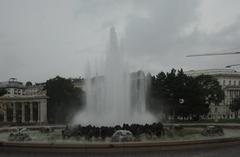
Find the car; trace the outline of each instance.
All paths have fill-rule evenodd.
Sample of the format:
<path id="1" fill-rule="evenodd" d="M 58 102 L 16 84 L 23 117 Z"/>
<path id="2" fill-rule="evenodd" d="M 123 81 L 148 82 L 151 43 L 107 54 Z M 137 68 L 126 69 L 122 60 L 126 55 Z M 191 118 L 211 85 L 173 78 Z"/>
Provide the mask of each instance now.
<path id="1" fill-rule="evenodd" d="M 52 127 L 42 127 L 39 129 L 40 133 L 49 133 L 54 132 L 54 128 Z"/>
<path id="2" fill-rule="evenodd" d="M 223 128 L 219 126 L 211 125 L 212 126 L 207 126 L 202 132 L 201 134 L 204 136 L 223 136 L 224 134 Z"/>
<path id="3" fill-rule="evenodd" d="M 134 138 L 132 132 L 131 132 L 128 130 L 118 130 L 112 135 L 111 140 L 113 142 L 126 142 L 133 141 Z"/>
<path id="4" fill-rule="evenodd" d="M 13 132 L 9 134 L 8 141 L 15 141 L 17 142 L 30 141 L 32 140 L 29 134 L 24 131 L 28 130 L 25 128 L 19 128 L 21 129 L 17 129 L 17 132 Z"/>
<path id="5" fill-rule="evenodd" d="M 63 139 L 72 137 L 76 137 L 80 135 L 80 132 L 77 126 L 65 126 L 67 127 L 62 130 L 62 135 Z"/>

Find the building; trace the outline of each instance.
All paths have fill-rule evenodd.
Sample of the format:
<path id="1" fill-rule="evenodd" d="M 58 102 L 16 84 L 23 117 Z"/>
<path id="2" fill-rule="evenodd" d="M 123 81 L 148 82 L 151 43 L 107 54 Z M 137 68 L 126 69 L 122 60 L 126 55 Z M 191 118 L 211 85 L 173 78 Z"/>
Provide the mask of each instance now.
<path id="1" fill-rule="evenodd" d="M 85 87 L 84 83 L 85 85 L 85 80 L 82 78 L 70 78 L 70 79 L 72 83 L 75 88 L 80 88 L 84 90 L 86 89 L 84 89 Z"/>
<path id="2" fill-rule="evenodd" d="M 4 95 L 0 97 L 0 123 L 4 122 L 5 123 L 47 123 L 47 98 L 46 93 L 43 89 L 43 85 L 42 84 L 28 85 L 27 86 L 20 82 L 15 78 L 12 78 L 5 82 L 0 82 L 0 89 L 5 89 L 7 93 Z"/>
<path id="3" fill-rule="evenodd" d="M 211 119 L 225 119 L 229 118 L 231 119 L 236 118 L 240 118 L 240 112 L 238 113 L 238 117 L 235 117 L 235 114 L 229 109 L 230 105 L 234 99 L 235 98 L 240 96 L 240 72 L 235 71 L 237 70 L 229 69 L 210 69 L 206 70 L 192 70 L 185 72 L 187 75 L 195 77 L 201 75 L 210 75 L 218 80 L 220 84 L 221 85 L 225 95 L 225 98 L 219 105 L 213 104 L 210 105 L 210 111 L 208 115 L 208 118 Z"/>

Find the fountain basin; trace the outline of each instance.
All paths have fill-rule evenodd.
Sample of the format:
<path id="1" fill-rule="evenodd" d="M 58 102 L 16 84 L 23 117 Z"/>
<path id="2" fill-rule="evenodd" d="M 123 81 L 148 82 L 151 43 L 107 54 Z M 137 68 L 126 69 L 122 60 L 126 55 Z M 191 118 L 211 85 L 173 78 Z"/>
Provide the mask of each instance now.
<path id="1" fill-rule="evenodd" d="M 48 141 L 34 140 L 30 142 L 29 141 L 25 142 L 11 142 L 7 141 L 2 138 L 2 134 L 9 134 L 9 131 L 16 129 L 16 127 L 6 128 L 1 128 L 0 131 L 1 138 L 0 145 L 0 150 L 13 151 L 26 151 L 49 152 L 107 152 L 123 152 L 130 151 L 128 152 L 139 151 L 146 151 L 163 150 L 188 149 L 199 147 L 214 147 L 224 145 L 240 144 L 240 130 L 237 124 L 235 129 L 231 129 L 235 126 L 232 125 L 230 130 L 228 127 L 224 128 L 226 135 L 219 137 L 214 137 L 208 138 L 204 137 L 200 138 L 172 138 L 174 139 L 169 138 L 154 140 L 139 141 L 127 142 L 122 142 L 120 143 L 107 141 L 103 142 L 99 141 L 96 142 L 92 141 L 87 142 L 81 141 L 66 141 L 62 140 L 58 141 Z M 27 127 L 33 132 L 39 131 L 43 126 L 35 126 L 33 127 Z M 187 124 L 188 127 L 197 129 L 203 127 L 196 126 L 194 127 Z M 57 129 L 63 128 L 63 126 L 53 126 Z"/>

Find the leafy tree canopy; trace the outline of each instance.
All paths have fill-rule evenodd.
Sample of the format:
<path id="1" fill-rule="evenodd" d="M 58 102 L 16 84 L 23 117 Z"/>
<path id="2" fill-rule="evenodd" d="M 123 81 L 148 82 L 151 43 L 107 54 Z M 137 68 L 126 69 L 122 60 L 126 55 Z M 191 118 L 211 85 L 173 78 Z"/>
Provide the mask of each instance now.
<path id="1" fill-rule="evenodd" d="M 64 123 L 72 118 L 73 114 L 80 109 L 82 105 L 82 101 L 83 91 L 79 88 L 75 88 L 70 79 L 66 79 L 58 76 L 54 78 L 47 81 L 45 87 L 47 91 L 47 96 L 49 97 L 48 102 L 48 119 L 50 123 Z"/>
<path id="2" fill-rule="evenodd" d="M 237 98 L 233 99 L 232 103 L 230 105 L 230 110 L 233 112 L 235 112 L 235 116 L 237 116 L 238 112 L 240 109 L 240 97 L 235 97 Z"/>
<path id="3" fill-rule="evenodd" d="M 182 69 L 178 70 L 173 69 L 167 73 L 161 72 L 155 76 L 152 77 L 152 97 L 156 99 L 160 99 L 162 104 L 151 104 L 152 107 L 158 105 L 164 105 L 165 110 L 169 111 L 169 114 L 176 117 L 179 116 L 190 116 L 199 118 L 200 115 L 206 115 L 209 111 L 209 105 L 212 103 L 219 104 L 224 98 L 224 93 L 221 88 L 218 81 L 211 76 L 203 75 L 196 77 L 187 76 Z"/>
<path id="4" fill-rule="evenodd" d="M 4 89 L 0 89 L 0 96 L 2 96 L 8 92 Z"/>

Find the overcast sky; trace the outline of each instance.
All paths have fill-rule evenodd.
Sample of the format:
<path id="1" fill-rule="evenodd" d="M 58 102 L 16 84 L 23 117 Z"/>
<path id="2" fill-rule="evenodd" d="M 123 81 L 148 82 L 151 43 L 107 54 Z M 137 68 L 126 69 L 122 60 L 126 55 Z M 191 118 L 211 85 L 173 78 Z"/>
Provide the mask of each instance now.
<path id="1" fill-rule="evenodd" d="M 222 52 L 230 50 L 240 51 L 240 0 L 179 0 L 0 0 L 0 81 L 8 80 L 11 77 L 15 77 L 22 81 L 42 82 L 57 75 L 65 77 L 84 77 L 87 62 L 93 63 L 104 60 L 109 34 L 109 28 L 114 25 L 124 49 L 131 72 L 141 69 L 155 74 L 161 71 L 167 71 L 173 68 L 183 68 L 184 70 L 218 68 L 223 68 L 227 65 L 240 63 L 240 55 L 221 56 L 186 58 L 186 54 L 193 54 L 215 52 Z"/>

